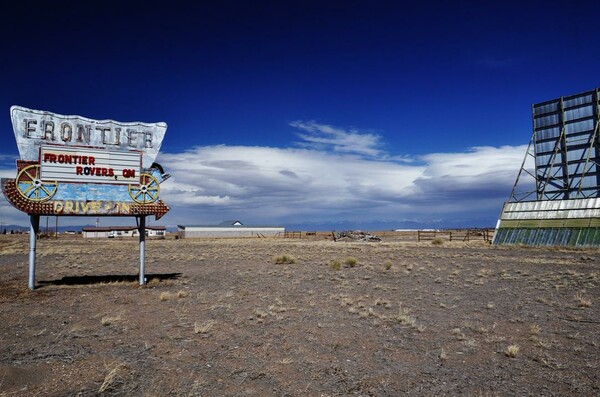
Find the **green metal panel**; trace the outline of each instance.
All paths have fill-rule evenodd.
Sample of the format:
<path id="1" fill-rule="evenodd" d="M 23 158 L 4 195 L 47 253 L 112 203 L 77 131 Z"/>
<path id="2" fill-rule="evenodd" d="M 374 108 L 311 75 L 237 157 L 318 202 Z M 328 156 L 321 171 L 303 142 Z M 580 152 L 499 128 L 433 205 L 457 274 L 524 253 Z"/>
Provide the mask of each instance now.
<path id="1" fill-rule="evenodd" d="M 555 228 L 520 228 L 501 228 L 497 230 L 497 236 L 494 242 L 495 245 L 510 245 L 521 244 L 533 246 L 557 246 L 600 247 L 600 227 L 588 228 L 567 228 L 563 227 Z"/>
<path id="2" fill-rule="evenodd" d="M 579 236 L 581 233 L 581 229 L 573 229 L 572 232 L 571 236 L 568 242 L 567 246 L 574 246 L 576 245 L 579 238 Z"/>

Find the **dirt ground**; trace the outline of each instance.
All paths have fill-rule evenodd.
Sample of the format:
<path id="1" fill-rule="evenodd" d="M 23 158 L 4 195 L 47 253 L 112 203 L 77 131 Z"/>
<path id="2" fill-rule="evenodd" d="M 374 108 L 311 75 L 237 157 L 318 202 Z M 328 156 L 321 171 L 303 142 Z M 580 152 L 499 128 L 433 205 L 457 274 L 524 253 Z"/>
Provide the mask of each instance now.
<path id="1" fill-rule="evenodd" d="M 573 249 L 495 248 L 483 242 L 409 242 L 386 239 L 380 243 L 370 243 L 280 239 L 228 239 L 148 240 L 146 246 L 146 287 L 138 286 L 138 245 L 136 240 L 96 240 L 77 237 L 39 240 L 36 291 L 27 290 L 28 236 L 0 236 L 0 396 L 547 396 L 600 396 L 600 251 Z"/>

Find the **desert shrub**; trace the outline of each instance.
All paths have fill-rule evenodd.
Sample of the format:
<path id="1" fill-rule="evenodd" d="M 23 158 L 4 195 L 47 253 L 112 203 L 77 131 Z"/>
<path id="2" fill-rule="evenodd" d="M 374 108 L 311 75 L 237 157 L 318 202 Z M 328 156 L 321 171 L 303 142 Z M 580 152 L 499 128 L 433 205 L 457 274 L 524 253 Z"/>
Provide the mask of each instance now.
<path id="1" fill-rule="evenodd" d="M 168 292 L 162 292 L 159 297 L 160 301 L 167 301 L 171 298 L 171 294 Z"/>
<path id="2" fill-rule="evenodd" d="M 160 278 L 156 277 L 152 277 L 154 278 L 150 278 L 146 284 L 147 287 L 153 287 L 157 286 L 160 282 Z"/>
<path id="3" fill-rule="evenodd" d="M 588 299 L 583 297 L 583 296 L 579 291 L 576 295 L 576 300 L 579 304 L 580 307 L 590 307 L 592 304 L 591 300 Z"/>
<path id="4" fill-rule="evenodd" d="M 339 261 L 335 260 L 334 260 L 330 262 L 330 266 L 333 270 L 337 270 L 336 271 L 341 269 L 341 263 Z"/>
<path id="5" fill-rule="evenodd" d="M 282 255 L 275 257 L 275 263 L 278 264 L 292 264 L 296 263 L 296 259 L 293 256 L 284 254 L 285 255 Z"/>
<path id="6" fill-rule="evenodd" d="M 102 317 L 101 322 L 102 325 L 105 326 L 109 326 L 116 322 L 121 320 L 120 314 L 116 316 L 106 316 Z"/>
<path id="7" fill-rule="evenodd" d="M 390 270 L 392 266 L 392 262 L 388 260 L 388 261 L 385 262 L 385 268 L 386 270 Z"/>
<path id="8" fill-rule="evenodd" d="M 508 346 L 505 352 L 505 355 L 508 357 L 512 358 L 516 357 L 520 349 L 519 346 L 515 345 L 512 345 Z"/>
<path id="9" fill-rule="evenodd" d="M 431 243 L 434 245 L 442 245 L 444 242 L 442 238 L 437 237 L 433 239 Z"/>
<path id="10" fill-rule="evenodd" d="M 215 321 L 211 320 L 202 323 L 196 322 L 194 324 L 194 333 L 199 334 L 206 334 L 210 332 L 213 328 L 216 323 Z"/>
<path id="11" fill-rule="evenodd" d="M 349 267 L 355 267 L 358 263 L 357 259 L 353 257 L 349 257 L 345 259 L 344 264 Z"/>

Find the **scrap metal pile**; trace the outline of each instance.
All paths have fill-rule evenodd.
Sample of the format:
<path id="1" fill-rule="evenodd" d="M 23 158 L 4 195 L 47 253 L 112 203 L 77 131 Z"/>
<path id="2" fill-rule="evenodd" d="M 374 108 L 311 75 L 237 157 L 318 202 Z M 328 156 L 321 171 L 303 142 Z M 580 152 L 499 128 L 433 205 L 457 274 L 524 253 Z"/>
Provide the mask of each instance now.
<path id="1" fill-rule="evenodd" d="M 359 241 L 374 242 L 378 242 L 382 240 L 375 235 L 357 230 L 355 231 L 350 231 L 332 232 L 332 234 L 334 241 Z"/>

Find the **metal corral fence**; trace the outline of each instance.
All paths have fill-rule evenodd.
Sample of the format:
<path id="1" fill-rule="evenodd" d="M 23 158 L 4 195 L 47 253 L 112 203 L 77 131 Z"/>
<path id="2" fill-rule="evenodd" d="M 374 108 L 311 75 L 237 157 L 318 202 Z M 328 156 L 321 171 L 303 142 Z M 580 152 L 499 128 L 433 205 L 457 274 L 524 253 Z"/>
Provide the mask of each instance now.
<path id="1" fill-rule="evenodd" d="M 316 239 L 318 235 L 316 231 L 286 231 L 278 234 L 279 237 L 286 238 L 309 239 Z M 322 232 L 318 234 L 321 234 L 320 238 L 327 238 L 323 236 L 328 236 L 330 232 Z"/>

